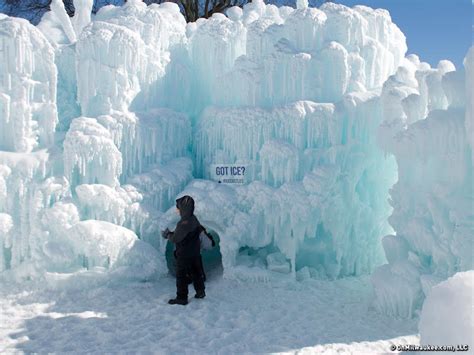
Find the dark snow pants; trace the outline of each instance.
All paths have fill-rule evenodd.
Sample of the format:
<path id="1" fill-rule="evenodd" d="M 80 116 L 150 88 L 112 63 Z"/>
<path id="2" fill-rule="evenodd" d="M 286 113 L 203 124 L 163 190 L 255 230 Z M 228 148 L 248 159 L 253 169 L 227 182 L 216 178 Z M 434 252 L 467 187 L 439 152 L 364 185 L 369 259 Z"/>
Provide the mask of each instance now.
<path id="1" fill-rule="evenodd" d="M 204 279 L 202 271 L 202 265 L 200 255 L 199 256 L 186 258 L 178 257 L 176 261 L 176 274 L 177 296 L 178 299 L 187 299 L 188 295 L 188 274 L 192 279 L 194 288 L 197 293 L 201 292 L 205 290 Z"/>

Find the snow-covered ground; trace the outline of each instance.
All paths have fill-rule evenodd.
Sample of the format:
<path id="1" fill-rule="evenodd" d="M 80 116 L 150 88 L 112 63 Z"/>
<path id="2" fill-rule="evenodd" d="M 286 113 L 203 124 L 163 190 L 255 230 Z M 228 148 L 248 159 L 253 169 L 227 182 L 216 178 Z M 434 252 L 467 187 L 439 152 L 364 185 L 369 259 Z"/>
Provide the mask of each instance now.
<path id="1" fill-rule="evenodd" d="M 390 353 L 390 344 L 418 344 L 417 320 L 398 320 L 378 314 L 370 306 L 372 288 L 367 277 L 350 278 L 334 281 L 319 281 L 311 279 L 300 282 L 282 279 L 269 282 L 242 282 L 224 279 L 218 275 L 212 275 L 207 285 L 207 297 L 201 301 L 191 297 L 188 306 L 169 306 L 166 301 L 175 293 L 174 279 L 168 276 L 156 282 L 101 286 L 93 289 L 43 290 L 22 286 L 14 290 L 0 290 L 0 352 L 93 352 L 100 353 L 133 352 L 222 354 L 283 352 L 296 353 Z"/>

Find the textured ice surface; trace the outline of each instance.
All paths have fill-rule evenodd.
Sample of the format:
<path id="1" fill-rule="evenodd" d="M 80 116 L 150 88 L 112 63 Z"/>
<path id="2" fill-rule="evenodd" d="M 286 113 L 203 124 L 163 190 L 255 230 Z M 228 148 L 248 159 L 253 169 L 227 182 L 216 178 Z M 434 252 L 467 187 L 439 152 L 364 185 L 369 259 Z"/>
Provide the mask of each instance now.
<path id="1" fill-rule="evenodd" d="M 65 9 L 64 3 L 59 0 L 52 0 L 50 6 L 52 11 L 55 16 L 67 37 L 70 42 L 73 43 L 76 41 L 77 35 L 73 27 L 71 20 L 68 15 Z M 78 12 L 79 13 L 83 12 L 80 9 Z"/>
<path id="2" fill-rule="evenodd" d="M 71 243 L 73 255 L 79 255 L 87 269 L 102 268 L 111 269 L 115 272 L 124 272 L 127 277 L 147 279 L 157 271 L 160 258 L 157 253 L 152 247 L 137 239 L 136 235 L 130 230 L 104 221 L 86 220 L 77 223 L 68 231 L 69 236 L 67 240 Z M 127 269 L 131 266 L 132 270 Z"/>
<path id="3" fill-rule="evenodd" d="M 374 272 L 373 279 L 376 296 L 376 306 L 381 310 L 390 314 L 408 317 L 412 316 L 431 287 L 434 280 L 438 282 L 455 273 L 473 268 L 474 194 L 472 154 L 472 94 L 473 76 L 471 71 L 472 59 L 472 48 L 465 60 L 465 76 L 462 70 L 456 72 L 451 62 L 441 61 L 437 68 L 432 69 L 412 55 L 384 85 L 382 93 L 384 120 L 379 130 L 380 145 L 396 157 L 398 169 L 398 180 L 390 192 L 390 202 L 394 209 L 389 220 L 397 234 L 384 237 L 383 243 L 388 263 Z M 403 291 L 396 285 L 404 284 Z"/>
<path id="4" fill-rule="evenodd" d="M 0 151 L 29 152 L 36 148 L 48 146 L 53 143 L 54 133 L 57 122 L 56 98 L 57 70 L 54 64 L 54 50 L 50 43 L 42 36 L 40 31 L 24 20 L 6 17 L 0 21 L 0 67 Z"/>
<path id="5" fill-rule="evenodd" d="M 73 120 L 64 140 L 64 172 L 69 181 L 75 186 L 82 183 L 98 183 L 115 186 L 119 183 L 118 178 L 121 173 L 122 165 L 122 155 L 115 145 L 109 132 L 105 127 L 98 123 L 96 119 L 84 117 L 81 117 Z"/>
<path id="6" fill-rule="evenodd" d="M 7 17 L 0 18 L 0 184 L 1 268 L 20 277 L 41 276 L 43 272 L 87 273 L 87 262 L 96 266 L 94 273 L 114 273 L 114 265 L 121 265 L 121 276 L 148 277 L 151 271 L 140 273 L 140 257 L 145 269 L 164 273 L 165 242 L 159 237 L 159 230 L 175 224 L 174 199 L 186 193 L 196 198 L 196 214 L 203 224 L 218 234 L 225 277 L 268 280 L 272 270 L 287 273 L 299 279 L 340 277 L 374 272 L 375 304 L 380 311 L 404 317 L 415 315 L 431 286 L 456 272 L 472 268 L 473 194 L 472 87 L 472 49 L 466 58 L 465 71 L 444 60 L 434 69 L 414 55 L 406 56 L 406 39 L 385 10 L 358 6 L 351 8 L 326 2 L 319 10 L 300 0 L 296 9 L 266 5 L 260 0 L 187 25 L 174 2 L 147 6 L 140 0 L 128 1 L 123 7 L 107 6 L 90 17 L 91 0 L 75 1 L 75 17 L 70 19 L 58 0 L 36 28 L 25 21 Z M 212 164 L 240 164 L 246 167 L 246 185 L 224 185 L 210 180 Z M 135 249 L 121 243 L 135 233 L 142 240 Z M 81 239 L 69 245 L 67 239 L 74 231 Z M 100 254 L 87 247 L 87 243 L 101 245 Z M 161 253 L 154 255 L 150 243 Z"/>
<path id="7" fill-rule="evenodd" d="M 474 271 L 460 272 L 435 286 L 424 302 L 419 324 L 420 342 L 423 345 L 468 345 L 469 349 L 473 347 L 474 321 L 473 315 L 474 313 L 473 299 L 474 289 L 473 285 Z"/>

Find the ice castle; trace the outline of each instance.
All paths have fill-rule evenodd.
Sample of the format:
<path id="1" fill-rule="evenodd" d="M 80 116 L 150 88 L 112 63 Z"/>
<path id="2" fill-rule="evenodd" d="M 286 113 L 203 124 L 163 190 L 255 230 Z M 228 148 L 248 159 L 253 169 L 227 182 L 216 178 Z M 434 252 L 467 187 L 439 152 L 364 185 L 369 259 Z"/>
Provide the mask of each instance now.
<path id="1" fill-rule="evenodd" d="M 105 6 L 91 19 L 92 1 L 76 1 L 76 15 L 69 19 L 60 0 L 54 0 L 37 28 L 24 20 L 0 15 L 0 271 L 14 279 L 38 278 L 87 272 L 113 277 L 143 279 L 168 271 L 165 262 L 166 245 L 158 233 L 175 222 L 174 199 L 187 193 L 196 199 L 196 216 L 218 236 L 224 277 L 251 277 L 267 269 L 301 277 L 329 279 L 371 273 L 377 310 L 388 314 L 410 318 L 432 286 L 456 272 L 473 269 L 474 206 L 473 49 L 469 51 L 463 68 L 455 68 L 450 61 L 441 61 L 435 69 L 407 51 L 405 37 L 385 10 L 329 4 L 311 9 L 301 0 L 296 9 L 265 4 L 260 0 L 187 24 L 175 3 L 147 6 L 140 0 L 129 0 L 123 7 Z M 214 164 L 240 164 L 246 167 L 245 184 L 221 184 L 211 178 Z"/>

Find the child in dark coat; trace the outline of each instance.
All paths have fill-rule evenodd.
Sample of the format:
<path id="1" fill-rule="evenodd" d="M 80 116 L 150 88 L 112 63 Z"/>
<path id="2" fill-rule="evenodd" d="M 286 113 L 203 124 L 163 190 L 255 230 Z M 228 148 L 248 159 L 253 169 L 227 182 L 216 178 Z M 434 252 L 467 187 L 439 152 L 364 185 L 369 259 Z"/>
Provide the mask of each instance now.
<path id="1" fill-rule="evenodd" d="M 200 252 L 200 241 L 199 236 L 202 230 L 200 223 L 194 214 L 194 200 L 189 196 L 184 196 L 176 200 L 176 206 L 181 217 L 174 232 L 169 231 L 168 227 L 161 235 L 176 245 L 176 274 L 177 298 L 169 300 L 168 304 L 175 304 L 186 305 L 188 302 L 188 279 L 187 275 L 191 276 L 196 293 L 195 298 L 205 298 L 205 289 Z"/>

